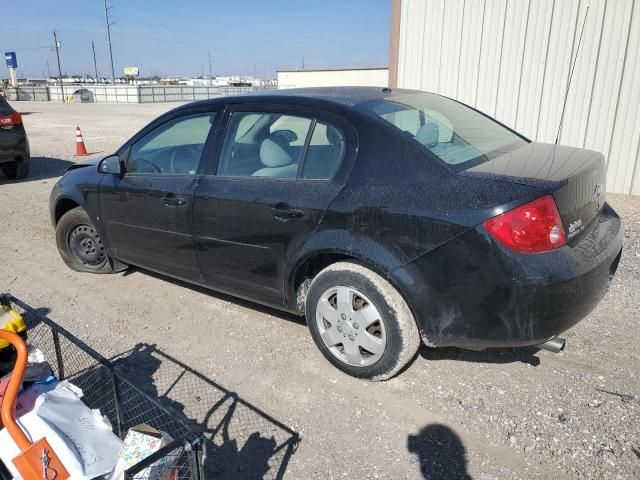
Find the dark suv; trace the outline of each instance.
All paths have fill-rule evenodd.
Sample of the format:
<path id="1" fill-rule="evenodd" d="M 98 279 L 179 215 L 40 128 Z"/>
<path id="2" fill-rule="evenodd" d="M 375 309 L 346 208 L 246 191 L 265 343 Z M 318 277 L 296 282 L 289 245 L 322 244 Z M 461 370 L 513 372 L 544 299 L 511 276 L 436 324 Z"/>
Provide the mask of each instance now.
<path id="1" fill-rule="evenodd" d="M 339 368 L 352 375 L 375 379 L 389 378 L 414 357 L 421 340 L 430 346 L 483 347 L 563 344 L 556 336 L 582 319 L 603 298 L 618 264 L 622 247 L 621 220 L 605 200 L 604 155 L 593 151 L 532 142 L 487 116 L 454 100 L 423 92 L 362 87 L 281 91 L 277 93 L 220 98 L 181 106 L 155 120 L 99 164 L 76 164 L 53 188 L 50 205 L 60 255 L 72 269 L 103 274 L 135 265 L 306 316 L 311 335 L 324 355 Z"/>
<path id="2" fill-rule="evenodd" d="M 6 176 L 11 179 L 23 179 L 28 175 L 29 169 L 30 150 L 27 135 L 22 122 L 22 116 L 12 108 L 4 98 L 0 97 L 0 167 Z"/>

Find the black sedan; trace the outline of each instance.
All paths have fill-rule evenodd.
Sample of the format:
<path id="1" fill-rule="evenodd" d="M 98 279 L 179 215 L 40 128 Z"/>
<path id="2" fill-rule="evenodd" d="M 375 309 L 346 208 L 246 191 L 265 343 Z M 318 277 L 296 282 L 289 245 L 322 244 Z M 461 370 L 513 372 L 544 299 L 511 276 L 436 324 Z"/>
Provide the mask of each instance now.
<path id="1" fill-rule="evenodd" d="M 585 317 L 605 295 L 623 249 L 621 220 L 605 200 L 605 165 L 602 153 L 533 142 L 483 114 L 454 100 L 430 93 L 374 88 L 334 88 L 294 90 L 216 99 L 182 106 L 162 115 L 126 142 L 115 154 L 96 163 L 74 165 L 53 188 L 49 205 L 61 258 L 74 270 L 101 273 L 115 272 L 134 265 L 306 316 L 311 335 L 327 360 L 351 375 L 374 379 L 389 379 L 413 358 L 420 344 L 474 348 L 539 345 L 557 349 L 563 344 L 555 337 Z"/>
<path id="2" fill-rule="evenodd" d="M 30 154 L 29 144 L 20 113 L 16 112 L 8 103 L 4 98 L 0 97 L 0 167 L 5 175 L 11 179 L 23 179 L 28 175 Z"/>

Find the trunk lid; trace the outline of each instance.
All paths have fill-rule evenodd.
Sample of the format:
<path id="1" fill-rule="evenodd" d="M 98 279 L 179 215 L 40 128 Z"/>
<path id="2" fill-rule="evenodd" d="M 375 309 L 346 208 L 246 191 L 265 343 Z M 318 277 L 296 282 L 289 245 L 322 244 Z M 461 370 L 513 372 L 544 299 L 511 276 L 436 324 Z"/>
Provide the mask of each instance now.
<path id="1" fill-rule="evenodd" d="M 565 146 L 533 142 L 523 147 L 473 167 L 459 174 L 481 177 L 541 187 L 545 189 L 553 195 L 559 210 L 569 245 L 575 244 L 589 229 L 604 204 L 605 198 L 606 174 L 605 158 L 601 153 L 584 149 Z"/>
<path id="2" fill-rule="evenodd" d="M 0 125 L 0 143 L 5 146 L 8 145 L 13 144 L 16 135 L 14 125 L 6 126 Z M 14 113 L 15 111 L 8 103 L 4 98 L 0 97 L 0 117 L 2 117 Z"/>

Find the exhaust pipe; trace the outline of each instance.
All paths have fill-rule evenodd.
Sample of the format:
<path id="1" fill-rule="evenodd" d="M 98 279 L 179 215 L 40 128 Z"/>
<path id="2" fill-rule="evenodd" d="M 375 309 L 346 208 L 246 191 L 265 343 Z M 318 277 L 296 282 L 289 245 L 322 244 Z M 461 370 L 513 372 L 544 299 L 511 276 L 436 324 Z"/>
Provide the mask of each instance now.
<path id="1" fill-rule="evenodd" d="M 565 349 L 566 339 L 561 337 L 555 337 L 537 346 L 540 348 L 554 353 L 558 353 Z"/>

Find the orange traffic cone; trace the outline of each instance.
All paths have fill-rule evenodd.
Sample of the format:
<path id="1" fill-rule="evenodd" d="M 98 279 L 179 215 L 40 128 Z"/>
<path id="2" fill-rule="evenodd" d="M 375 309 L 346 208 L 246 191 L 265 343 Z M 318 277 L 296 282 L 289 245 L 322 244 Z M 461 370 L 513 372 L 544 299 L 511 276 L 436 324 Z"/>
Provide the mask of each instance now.
<path id="1" fill-rule="evenodd" d="M 77 126 L 76 129 L 76 151 L 75 156 L 84 156 L 88 155 L 88 153 L 79 126 Z"/>

